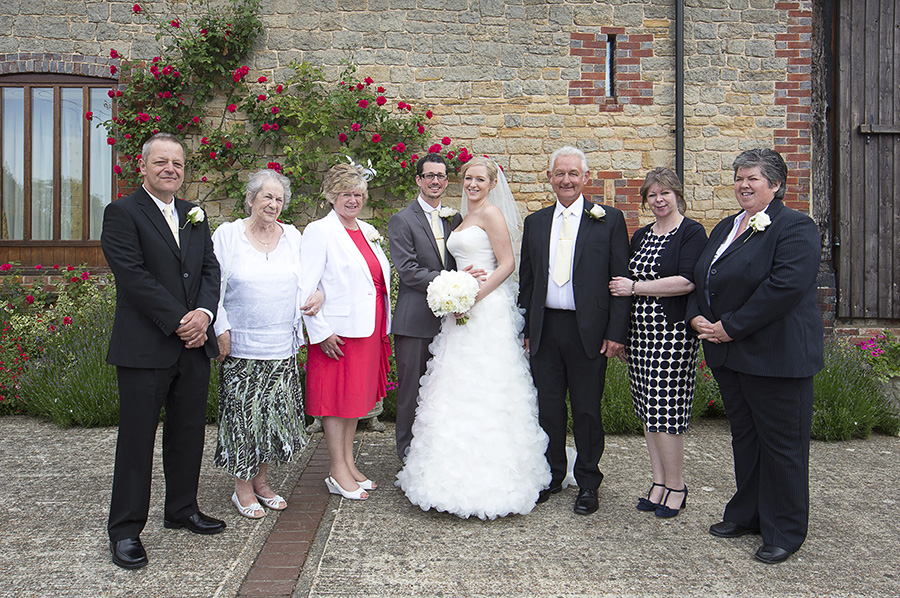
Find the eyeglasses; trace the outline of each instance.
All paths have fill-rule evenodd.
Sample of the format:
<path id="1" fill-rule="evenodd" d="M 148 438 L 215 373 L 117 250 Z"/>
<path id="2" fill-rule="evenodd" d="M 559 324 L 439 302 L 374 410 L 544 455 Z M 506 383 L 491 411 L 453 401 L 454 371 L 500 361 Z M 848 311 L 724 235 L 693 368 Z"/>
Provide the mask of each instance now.
<path id="1" fill-rule="evenodd" d="M 435 180 L 439 181 L 443 181 L 448 179 L 448 175 L 437 173 L 426 173 L 419 176 L 426 180 L 431 181 Z"/>

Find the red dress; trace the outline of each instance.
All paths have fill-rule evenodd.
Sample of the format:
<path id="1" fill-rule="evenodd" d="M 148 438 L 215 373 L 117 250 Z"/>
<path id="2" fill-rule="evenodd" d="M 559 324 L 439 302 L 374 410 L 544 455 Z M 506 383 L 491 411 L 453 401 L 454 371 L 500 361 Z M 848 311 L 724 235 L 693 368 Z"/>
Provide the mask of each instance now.
<path id="1" fill-rule="evenodd" d="M 339 347 L 345 355 L 336 361 L 326 356 L 318 344 L 309 346 L 306 381 L 306 414 L 313 416 L 333 416 L 345 418 L 357 418 L 365 416 L 386 393 L 387 377 L 391 347 L 387 331 L 387 315 L 385 299 L 387 288 L 380 263 L 360 230 L 347 230 L 369 267 L 376 289 L 376 325 L 372 335 L 365 338 L 355 338 L 341 337 L 345 344 Z"/>

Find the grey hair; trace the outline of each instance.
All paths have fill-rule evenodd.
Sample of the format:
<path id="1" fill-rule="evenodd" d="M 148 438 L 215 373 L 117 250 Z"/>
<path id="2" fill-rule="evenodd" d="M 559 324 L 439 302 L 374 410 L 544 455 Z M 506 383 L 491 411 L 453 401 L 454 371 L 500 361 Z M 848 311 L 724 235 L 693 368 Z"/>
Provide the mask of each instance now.
<path id="1" fill-rule="evenodd" d="M 578 156 L 581 161 L 582 169 L 583 173 L 588 172 L 588 165 L 586 156 L 584 152 L 572 146 L 563 146 L 552 153 L 550 157 L 548 169 L 551 173 L 558 158 L 564 156 Z"/>
<path id="2" fill-rule="evenodd" d="M 762 175 L 767 181 L 770 188 L 780 184 L 779 188 L 774 194 L 774 198 L 779 200 L 783 199 L 786 193 L 786 181 L 788 173 L 788 168 L 782 156 L 777 151 L 769 149 L 751 149 L 743 152 L 736 157 L 733 163 L 734 174 L 740 169 L 758 167 Z"/>
<path id="3" fill-rule="evenodd" d="M 173 134 L 165 132 L 161 132 L 155 134 L 142 144 L 142 152 L 141 157 L 146 160 L 146 156 L 149 154 L 152 144 L 158 141 L 166 141 L 174 143 L 180 146 L 184 155 L 184 144 Z"/>
<path id="4" fill-rule="evenodd" d="M 289 204 L 291 198 L 290 181 L 287 177 L 271 169 L 263 169 L 252 174 L 249 178 L 246 185 L 245 204 L 249 209 L 264 183 L 267 181 L 273 181 L 279 183 L 283 188 L 284 195 L 283 208 Z"/>

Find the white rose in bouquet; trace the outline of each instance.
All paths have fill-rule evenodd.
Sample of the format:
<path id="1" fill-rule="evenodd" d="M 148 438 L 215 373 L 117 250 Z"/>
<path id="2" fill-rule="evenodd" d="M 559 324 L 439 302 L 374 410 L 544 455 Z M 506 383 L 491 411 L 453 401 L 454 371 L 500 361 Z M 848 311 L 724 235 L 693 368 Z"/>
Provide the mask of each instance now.
<path id="1" fill-rule="evenodd" d="M 467 312 L 474 304 L 479 288 L 479 284 L 477 280 L 467 273 L 458 271 L 444 271 L 427 286 L 427 303 L 432 312 L 439 317 L 447 315 Z M 466 323 L 467 318 L 463 317 L 456 320 L 457 325 L 462 325 Z"/>

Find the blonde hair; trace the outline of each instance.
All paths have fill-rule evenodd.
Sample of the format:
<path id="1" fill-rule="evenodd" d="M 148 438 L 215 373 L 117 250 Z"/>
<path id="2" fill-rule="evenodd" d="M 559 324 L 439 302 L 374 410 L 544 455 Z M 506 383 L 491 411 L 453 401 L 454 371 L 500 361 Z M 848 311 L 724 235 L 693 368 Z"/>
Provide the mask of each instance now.
<path id="1" fill-rule="evenodd" d="M 368 201 L 367 182 L 363 175 L 356 166 L 346 163 L 339 163 L 331 168 L 326 174 L 323 181 L 322 190 L 323 195 L 329 203 L 333 204 L 339 194 L 343 192 L 359 190 L 362 194 L 363 198 L 363 205 Z"/>
<path id="2" fill-rule="evenodd" d="M 649 188 L 654 184 L 658 184 L 661 189 L 667 189 L 672 191 L 676 196 L 676 204 L 679 212 L 684 213 L 686 210 L 686 203 L 683 197 L 683 187 L 681 182 L 677 175 L 671 170 L 667 168 L 659 167 L 647 173 L 644 182 L 640 188 L 639 192 L 642 198 L 641 207 L 646 207 Z"/>
<path id="3" fill-rule="evenodd" d="M 460 176 L 464 178 L 467 171 L 470 167 L 480 165 L 485 167 L 487 171 L 489 179 L 492 183 L 498 179 L 498 166 L 491 159 L 484 157 L 474 157 L 462 166 L 460 172 Z"/>

